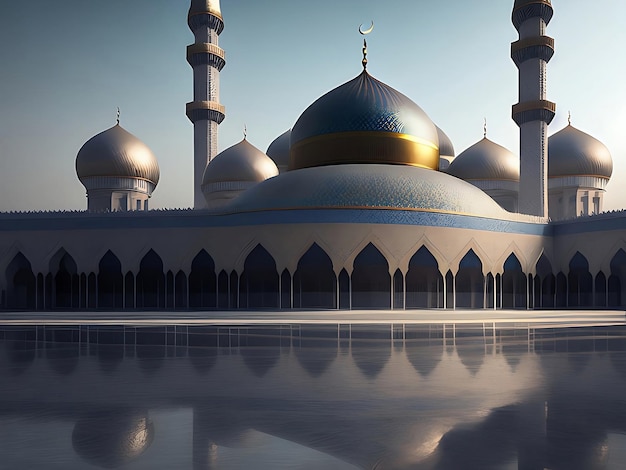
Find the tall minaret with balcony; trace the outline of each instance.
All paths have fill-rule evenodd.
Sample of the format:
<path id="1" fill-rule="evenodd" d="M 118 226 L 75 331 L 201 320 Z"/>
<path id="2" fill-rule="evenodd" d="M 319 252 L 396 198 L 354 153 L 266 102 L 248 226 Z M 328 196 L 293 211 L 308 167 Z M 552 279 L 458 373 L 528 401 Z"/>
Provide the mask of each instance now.
<path id="1" fill-rule="evenodd" d="M 219 102 L 219 74 L 225 64 L 225 53 L 218 45 L 218 37 L 224 26 L 220 8 L 219 0 L 192 0 L 188 15 L 188 24 L 195 37 L 195 43 L 187 47 L 187 60 L 193 69 L 194 88 L 193 101 L 187 104 L 186 113 L 194 125 L 194 209 L 206 208 L 206 202 L 201 189 L 203 174 L 208 163 L 217 155 L 218 145 L 218 126 L 223 120 L 225 116 L 225 108 Z"/>
<path id="2" fill-rule="evenodd" d="M 515 0 L 512 16 L 512 21 L 519 34 L 519 40 L 511 44 L 511 56 L 519 70 L 519 102 L 512 107 L 512 118 L 520 128 L 520 161 L 519 212 L 544 217 L 548 216 L 547 169 L 547 145 L 548 141 L 547 128 L 555 115 L 556 105 L 546 99 L 546 72 L 547 64 L 554 54 L 554 40 L 545 35 L 545 29 L 553 15 L 551 0 Z"/>

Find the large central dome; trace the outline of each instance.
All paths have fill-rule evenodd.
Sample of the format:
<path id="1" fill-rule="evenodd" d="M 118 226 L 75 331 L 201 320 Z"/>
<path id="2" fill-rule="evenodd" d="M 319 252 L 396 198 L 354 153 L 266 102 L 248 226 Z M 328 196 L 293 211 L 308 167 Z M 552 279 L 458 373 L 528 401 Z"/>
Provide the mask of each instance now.
<path id="1" fill-rule="evenodd" d="M 290 170 L 318 166 L 352 163 L 402 164 L 437 170 L 439 165 L 439 151 L 437 129 L 425 112 L 409 98 L 371 76 L 364 70 L 359 76 L 322 96 L 305 110 L 294 126 L 291 135 Z"/>

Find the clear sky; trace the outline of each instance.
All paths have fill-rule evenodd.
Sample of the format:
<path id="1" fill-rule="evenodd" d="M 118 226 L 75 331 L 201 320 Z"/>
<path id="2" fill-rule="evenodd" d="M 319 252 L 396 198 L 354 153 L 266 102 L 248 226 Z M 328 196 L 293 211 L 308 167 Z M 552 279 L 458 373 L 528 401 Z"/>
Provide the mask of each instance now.
<path id="1" fill-rule="evenodd" d="M 56 0 L 4 1 L 0 26 L 0 210 L 86 209 L 85 191 L 75 175 L 75 156 L 85 140 L 115 124 L 116 107 L 121 107 L 121 125 L 146 143 L 156 155 L 161 169 L 161 180 L 150 203 L 154 209 L 192 206 L 193 127 L 185 115 L 185 103 L 192 100 L 192 70 L 185 60 L 185 47 L 194 41 L 186 22 L 189 0 Z M 518 154 L 518 130 L 510 117 L 512 104 L 517 103 L 517 70 L 510 58 L 510 43 L 518 38 L 510 19 L 513 0 L 458 1 L 454 0 L 221 0 L 225 27 L 219 45 L 226 50 L 227 64 L 221 74 L 221 101 L 228 115 L 220 127 L 219 146 L 222 150 L 240 141 L 245 124 L 250 142 L 265 151 L 274 138 L 292 126 L 302 111 L 318 97 L 360 73 L 362 38 L 356 29 L 374 19 L 375 29 L 368 38 L 368 69 L 372 75 L 412 98 L 449 135 L 458 153 L 482 138 L 484 116 L 488 120 L 488 137 Z M 555 15 L 546 32 L 556 40 L 556 53 L 548 67 L 548 98 L 557 103 L 558 114 L 549 129 L 552 134 L 567 124 L 567 111 L 571 111 L 573 125 L 606 143 L 614 158 L 614 173 L 605 198 L 605 209 L 626 208 L 626 53 L 625 0 L 553 0 Z"/>

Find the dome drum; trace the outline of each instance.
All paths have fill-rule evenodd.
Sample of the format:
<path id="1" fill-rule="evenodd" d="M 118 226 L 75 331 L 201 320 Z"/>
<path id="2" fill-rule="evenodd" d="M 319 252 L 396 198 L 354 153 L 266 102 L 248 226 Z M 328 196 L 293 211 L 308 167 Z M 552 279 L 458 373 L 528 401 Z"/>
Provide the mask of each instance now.
<path id="1" fill-rule="evenodd" d="M 387 132 L 371 132 L 348 132 L 323 135 L 304 140 L 292 145 L 289 168 L 295 169 L 326 165 L 361 163 L 384 164 L 402 164 L 431 169 L 439 169 L 439 151 L 437 146 L 430 142 L 420 140 L 410 135 Z"/>
<path id="2" fill-rule="evenodd" d="M 82 183 L 85 187 L 87 191 L 96 190 L 108 190 L 117 191 L 121 190 L 128 191 L 132 191 L 144 193 L 150 196 L 156 187 L 155 184 L 145 179 L 137 178 L 109 177 L 107 176 L 96 176 L 83 178 Z"/>

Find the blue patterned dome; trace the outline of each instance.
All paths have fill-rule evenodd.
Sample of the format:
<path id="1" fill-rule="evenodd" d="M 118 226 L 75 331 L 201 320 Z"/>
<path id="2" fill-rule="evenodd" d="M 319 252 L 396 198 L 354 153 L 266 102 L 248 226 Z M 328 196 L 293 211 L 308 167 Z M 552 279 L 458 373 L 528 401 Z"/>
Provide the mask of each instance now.
<path id="1" fill-rule="evenodd" d="M 224 209 L 229 213 L 282 210 L 331 209 L 398 209 L 448 213 L 506 219 L 510 215 L 485 193 L 476 187 L 459 179 L 443 173 L 421 168 L 395 165 L 356 165 L 327 166 L 290 171 L 252 187 Z"/>
<path id="2" fill-rule="evenodd" d="M 291 133 L 290 169 L 349 163 L 385 163 L 409 165 L 438 170 L 439 160 L 439 150 L 437 129 L 426 113 L 409 98 L 385 84 L 372 77 L 364 70 L 359 76 L 324 95 L 308 107 L 296 122 Z"/>

